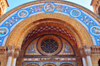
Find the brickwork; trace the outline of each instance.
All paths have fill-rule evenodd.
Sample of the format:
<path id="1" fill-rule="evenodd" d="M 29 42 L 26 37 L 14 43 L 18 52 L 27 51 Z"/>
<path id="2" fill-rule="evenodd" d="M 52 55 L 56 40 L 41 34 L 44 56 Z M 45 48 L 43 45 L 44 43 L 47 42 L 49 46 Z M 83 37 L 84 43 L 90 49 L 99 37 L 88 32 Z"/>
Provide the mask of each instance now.
<path id="1" fill-rule="evenodd" d="M 6 66 L 8 56 L 7 51 L 7 47 L 2 47 L 4 46 L 0 47 L 0 60 L 1 66 Z"/>
<path id="2" fill-rule="evenodd" d="M 14 58 L 17 58 L 17 62 L 16 65 L 18 66 L 22 66 L 22 65 L 24 61 L 23 59 L 28 57 L 23 56 L 26 54 L 24 54 L 26 49 L 29 45 L 28 45 L 31 41 L 37 37 L 41 36 L 42 35 L 49 34 L 53 34 L 58 35 L 68 40 L 71 44 L 75 52 L 75 56 L 67 57 L 63 57 L 66 58 L 72 59 L 74 58 L 73 62 L 69 61 L 74 64 L 76 63 L 78 66 L 82 66 L 82 58 L 83 56 L 86 60 L 86 56 L 91 56 L 91 59 L 93 66 L 97 66 L 98 61 L 100 57 L 99 56 L 100 52 L 99 51 L 100 48 L 95 46 L 93 46 L 93 42 L 91 37 L 89 33 L 86 29 L 86 28 L 82 27 L 84 26 L 77 21 L 79 20 L 76 20 L 68 16 L 63 14 L 53 13 L 42 13 L 40 14 L 31 16 L 27 18 L 22 21 L 13 29 L 8 37 L 5 48 L 7 45 L 8 47 L 8 51 L 4 53 L 5 49 L 0 49 L 0 56 L 1 66 L 6 66 L 7 60 L 9 56 L 12 56 L 12 61 L 11 59 L 12 63 L 10 64 L 14 64 L 13 63 Z M 59 28 L 59 32 L 54 31 L 50 31 L 49 28 L 47 32 L 43 32 L 37 33 L 31 37 L 29 38 L 26 37 L 32 34 L 31 33 L 31 32 L 37 29 L 40 30 L 37 28 L 43 27 L 45 26 L 52 26 L 59 27 L 69 32 L 68 36 L 63 34 L 63 31 L 61 31 L 61 33 Z M 41 3 L 48 2 L 52 2 L 50 1 L 36 1 L 38 2 L 34 2 L 23 5 L 13 10 L 8 13 L 2 18 L 1 17 L 0 22 L 8 16 L 14 12 L 20 9 L 29 5 Z M 97 18 L 94 14 L 82 7 L 74 4 L 68 3 L 70 2 L 56 1 L 51 1 L 53 2 L 67 4 L 78 8 L 83 10 L 99 21 L 100 19 Z M 56 39 L 57 42 L 60 43 L 59 41 L 61 41 L 53 37 L 50 39 Z M 60 57 L 51 57 L 53 56 L 49 57 L 50 58 L 60 58 L 64 59 L 63 58 L 59 56 Z M 26 42 L 22 42 L 26 39 L 27 39 Z M 47 61 L 45 60 L 38 60 L 41 61 Z M 72 40 L 72 38 L 76 39 L 74 40 Z M 73 37 L 69 37 L 69 36 L 73 36 Z M 42 42 L 41 40 L 40 44 Z M 45 57 L 44 55 L 43 59 Z M 55 61 L 55 59 L 52 60 Z M 96 61 L 93 60 L 95 59 Z M 57 62 L 59 61 L 58 59 Z M 87 59 L 86 62 L 87 64 Z M 20 50 L 21 48 L 21 52 Z M 31 56 L 30 58 L 32 58 Z M 38 56 L 37 58 L 39 58 Z M 51 59 L 50 61 L 52 61 Z M 25 62 L 27 62 L 26 60 Z M 77 42 L 74 42 L 75 41 Z"/>
<path id="3" fill-rule="evenodd" d="M 10 34 L 7 41 L 6 45 L 12 45 L 10 44 L 14 45 L 15 43 L 15 45 L 20 47 L 22 43 L 22 42 L 27 34 L 33 30 L 35 30 L 36 26 L 37 28 L 39 24 L 40 26 L 42 22 L 42 26 L 43 24 L 46 25 L 47 23 L 47 21 L 46 22 L 44 21 L 46 17 L 47 18 L 52 18 L 55 19 L 53 20 L 58 19 L 62 21 L 58 22 L 59 24 L 60 22 L 60 26 L 66 26 L 64 27 L 68 26 L 68 27 L 72 32 L 69 33 L 75 33 L 73 34 L 76 38 L 74 39 L 76 39 L 78 46 L 79 47 L 86 44 L 90 44 L 93 45 L 91 38 L 86 29 L 80 24 L 75 20 L 67 16 L 59 14 L 51 14 L 47 13 L 49 14 L 40 14 L 37 16 L 38 15 L 30 17 L 27 19 L 26 19 L 20 23 L 20 24 L 15 27 L 15 28 Z M 50 22 L 51 22 L 51 26 L 52 25 L 55 25 L 56 27 L 56 23 L 58 26 L 57 22 L 55 21 L 52 23 L 51 21 L 50 21 L 49 21 L 48 21 L 50 25 Z M 41 20 L 39 19 L 44 19 L 44 20 L 38 23 L 37 20 Z M 18 41 L 19 39 L 21 41 Z M 34 25 L 33 23 L 34 21 Z M 81 34 L 80 32 L 81 30 Z M 20 35 L 20 39 L 19 37 Z M 16 40 L 17 38 L 18 40 Z M 82 44 L 81 42 L 82 40 Z M 29 26 L 31 27 L 28 27 Z"/>
<path id="4" fill-rule="evenodd" d="M 92 46 L 91 49 L 91 58 L 93 66 L 98 66 L 98 62 L 100 58 L 100 46 Z"/>

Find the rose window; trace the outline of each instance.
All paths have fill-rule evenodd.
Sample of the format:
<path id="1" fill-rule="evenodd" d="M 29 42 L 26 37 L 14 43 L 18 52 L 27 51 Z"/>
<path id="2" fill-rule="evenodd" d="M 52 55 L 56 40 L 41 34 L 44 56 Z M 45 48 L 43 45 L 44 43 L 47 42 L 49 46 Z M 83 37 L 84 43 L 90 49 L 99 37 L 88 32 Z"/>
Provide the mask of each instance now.
<path id="1" fill-rule="evenodd" d="M 58 48 L 58 44 L 55 40 L 51 39 L 48 39 L 44 40 L 41 44 L 41 48 L 44 52 L 48 53 L 52 53 L 56 51 Z"/>

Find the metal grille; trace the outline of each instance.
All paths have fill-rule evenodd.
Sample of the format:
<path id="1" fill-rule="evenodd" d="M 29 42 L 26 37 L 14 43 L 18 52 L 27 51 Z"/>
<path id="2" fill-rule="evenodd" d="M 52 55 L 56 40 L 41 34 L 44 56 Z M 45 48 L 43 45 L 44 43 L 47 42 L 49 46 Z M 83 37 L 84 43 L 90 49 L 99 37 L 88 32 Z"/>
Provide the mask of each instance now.
<path id="1" fill-rule="evenodd" d="M 44 52 L 48 53 L 52 53 L 56 51 L 58 48 L 58 44 L 55 40 L 51 39 L 48 39 L 44 40 L 41 44 L 41 48 Z"/>

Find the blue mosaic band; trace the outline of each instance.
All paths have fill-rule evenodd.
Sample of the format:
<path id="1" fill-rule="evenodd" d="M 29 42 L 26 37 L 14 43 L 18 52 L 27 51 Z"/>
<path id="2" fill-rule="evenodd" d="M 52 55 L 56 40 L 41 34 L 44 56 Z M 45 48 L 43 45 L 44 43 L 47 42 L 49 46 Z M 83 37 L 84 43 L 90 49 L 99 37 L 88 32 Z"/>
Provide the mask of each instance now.
<path id="1" fill-rule="evenodd" d="M 44 3 L 36 4 L 29 6 L 28 6 L 18 10 L 18 11 L 13 13 L 4 20 L 1 22 L 0 29 L 0 46 L 4 46 L 5 45 L 4 40 L 5 42 L 8 36 L 12 30 L 13 27 L 16 27 L 14 26 L 21 22 L 22 19 L 25 19 L 32 15 L 38 13 L 36 14 L 41 13 L 60 13 L 60 14 L 64 13 L 64 14 L 69 16 L 75 19 L 75 20 L 79 20 L 77 21 L 81 23 L 79 24 L 82 24 L 87 30 L 92 38 L 94 44 L 99 45 L 100 45 L 100 23 L 90 15 L 84 11 L 79 9 L 80 8 L 75 8 L 75 7 L 64 4 L 59 3 L 48 2 Z"/>

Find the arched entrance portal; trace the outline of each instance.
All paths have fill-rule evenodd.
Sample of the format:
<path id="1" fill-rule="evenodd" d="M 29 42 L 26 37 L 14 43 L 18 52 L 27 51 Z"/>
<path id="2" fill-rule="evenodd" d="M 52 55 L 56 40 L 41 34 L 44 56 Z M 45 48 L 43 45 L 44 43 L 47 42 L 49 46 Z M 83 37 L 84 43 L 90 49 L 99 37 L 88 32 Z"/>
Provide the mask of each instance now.
<path id="1" fill-rule="evenodd" d="M 78 65 L 82 65 L 82 60 L 78 49 L 78 45 L 76 40 L 79 39 L 78 42 L 81 43 L 82 43 L 80 39 L 79 38 L 78 34 L 75 32 L 74 31 L 71 27 L 66 24 L 64 26 L 64 22 L 62 20 L 47 18 L 48 19 L 44 19 L 36 21 L 36 22 L 40 22 L 40 23 L 36 25 L 32 28 L 31 28 L 29 33 L 27 34 L 22 43 L 21 50 L 21 51 L 17 60 L 17 66 L 23 66 L 31 64 L 35 64 L 34 63 L 40 66 L 42 65 L 47 66 L 55 66 L 59 65 L 59 66 L 63 64 L 67 64 L 68 66 L 68 62 L 69 63 L 75 66 Z"/>
<path id="2" fill-rule="evenodd" d="M 2 21 L 2 25 L 0 26 L 5 26 L 0 28 L 3 29 L 4 29 L 5 34 L 2 34 L 2 39 L 1 45 L 3 46 L 7 46 L 9 50 L 8 49 L 9 53 L 7 54 L 11 54 L 11 52 L 14 52 L 13 55 L 9 55 L 7 64 L 8 66 L 12 66 L 14 63 L 18 66 L 37 65 L 41 66 L 46 65 L 54 65 L 58 66 L 63 65 L 67 65 L 82 66 L 83 63 L 86 64 L 85 60 L 86 58 L 89 59 L 89 62 L 87 61 L 88 66 L 92 66 L 90 55 L 91 51 L 90 52 L 90 47 L 85 45 L 99 45 L 99 35 L 100 33 L 96 31 L 98 30 L 99 31 L 98 23 L 96 19 L 95 20 L 95 15 L 94 15 L 89 11 L 84 8 L 77 5 L 73 6 L 72 7 L 72 3 L 70 3 L 59 1 L 41 1 L 41 4 L 39 0 L 38 2 L 33 2 L 25 5 L 12 11 L 11 14 L 11 16 L 8 12 L 7 16 L 9 15 L 12 17 L 3 17 L 0 21 Z M 50 9 L 52 11 L 48 11 L 48 10 L 47 6 L 51 6 Z M 18 57 L 18 50 L 21 49 L 21 50 Z M 81 51 L 79 50 L 80 48 L 81 46 Z M 87 58 L 86 55 L 83 54 L 87 54 Z M 17 65 L 16 63 L 16 59 L 17 61 Z M 36 9 L 35 11 L 33 10 Z M 85 53 L 84 51 L 85 49 Z M 9 61 L 10 59 L 10 63 Z M 87 50 L 89 51 L 86 51 Z"/>

